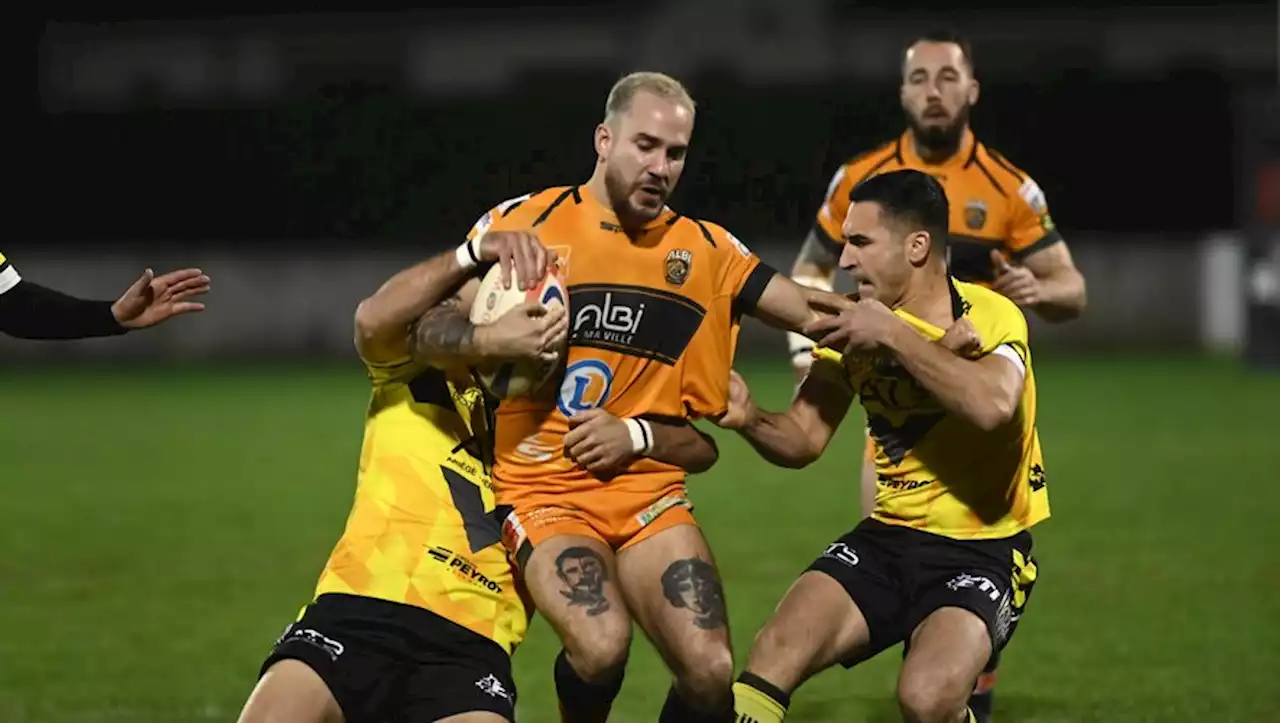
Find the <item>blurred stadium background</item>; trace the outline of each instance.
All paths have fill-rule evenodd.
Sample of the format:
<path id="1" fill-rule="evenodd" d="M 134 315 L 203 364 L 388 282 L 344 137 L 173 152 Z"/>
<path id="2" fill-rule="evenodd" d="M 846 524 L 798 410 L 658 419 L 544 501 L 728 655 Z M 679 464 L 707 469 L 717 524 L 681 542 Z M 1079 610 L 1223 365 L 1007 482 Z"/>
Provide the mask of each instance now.
<path id="1" fill-rule="evenodd" d="M 587 177 L 592 159 L 589 138 L 612 80 L 630 69 L 662 69 L 686 80 L 700 106 L 691 162 L 673 206 L 725 224 L 772 265 L 788 268 L 836 165 L 901 131 L 897 89 L 901 45 L 918 32 L 947 24 L 972 37 L 983 94 L 973 116 L 977 136 L 1037 178 L 1090 286 L 1085 318 L 1052 328 L 1032 322 L 1054 518 L 1036 532 L 1044 576 L 1004 667 L 997 721 L 1280 721 L 1280 532 L 1270 511 L 1280 508 L 1280 138 L 1276 3 L 1230 2 L 1196 8 L 1104 3 L 842 3 L 825 0 L 690 0 L 632 5 L 583 1 L 522 8 L 452 1 L 408 13 L 298 14 L 273 6 L 225 16 L 117 5 L 51 12 L 20 40 L 27 78 L 10 113 L 25 127 L 8 150 L 11 230 L 0 246 L 26 277 L 83 296 L 116 297 L 143 269 L 200 265 L 215 281 L 206 314 L 123 340 L 49 344 L 0 339 L 0 580 L 0 722 L 234 721 L 264 652 L 307 597 L 350 503 L 366 387 L 349 342 L 353 307 L 394 270 L 449 246 L 497 200 Z M 853 421 L 820 464 L 797 473 L 768 468 L 741 442 L 722 436 L 722 462 L 691 487 L 723 569 L 739 658 L 798 570 L 856 518 L 860 436 Z M 896 720 L 891 694 L 898 659 L 890 652 L 863 669 L 825 674 L 798 694 L 793 721 Z M 538 622 L 516 663 L 522 721 L 556 721 L 550 671 L 555 636 Z M 752 324 L 744 334 L 741 367 L 761 398 L 785 404 L 791 383 L 782 336 Z M 656 655 L 638 641 L 616 721 L 654 720 L 668 684 Z"/>

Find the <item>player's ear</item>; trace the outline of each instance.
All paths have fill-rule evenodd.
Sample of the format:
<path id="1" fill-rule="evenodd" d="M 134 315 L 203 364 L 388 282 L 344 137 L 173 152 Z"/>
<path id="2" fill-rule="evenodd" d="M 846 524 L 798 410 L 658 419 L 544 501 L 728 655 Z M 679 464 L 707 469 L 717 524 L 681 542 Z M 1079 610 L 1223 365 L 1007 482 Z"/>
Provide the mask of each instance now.
<path id="1" fill-rule="evenodd" d="M 600 123 L 595 130 L 594 139 L 594 145 L 597 155 L 602 158 L 607 156 L 611 147 L 613 139 L 613 132 L 607 123 Z"/>
<path id="2" fill-rule="evenodd" d="M 968 99 L 969 105 L 976 105 L 978 101 L 980 93 L 980 84 L 976 79 L 972 79 L 968 93 Z"/>
<path id="3" fill-rule="evenodd" d="M 908 235 L 906 239 L 906 248 L 908 260 L 915 266 L 923 265 L 929 257 L 932 243 L 930 235 L 927 231 L 916 231 Z"/>

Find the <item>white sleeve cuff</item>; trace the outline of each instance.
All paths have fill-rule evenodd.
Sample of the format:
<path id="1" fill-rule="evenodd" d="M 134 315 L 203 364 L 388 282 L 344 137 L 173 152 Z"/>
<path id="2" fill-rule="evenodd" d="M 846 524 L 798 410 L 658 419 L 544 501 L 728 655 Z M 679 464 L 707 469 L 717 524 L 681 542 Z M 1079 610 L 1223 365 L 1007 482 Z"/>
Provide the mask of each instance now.
<path id="1" fill-rule="evenodd" d="M 1020 377 L 1025 379 L 1026 373 L 1026 365 L 1022 358 L 1011 344 L 1005 343 L 995 348 L 991 353 L 1005 358 L 1012 362 L 1018 370 Z"/>

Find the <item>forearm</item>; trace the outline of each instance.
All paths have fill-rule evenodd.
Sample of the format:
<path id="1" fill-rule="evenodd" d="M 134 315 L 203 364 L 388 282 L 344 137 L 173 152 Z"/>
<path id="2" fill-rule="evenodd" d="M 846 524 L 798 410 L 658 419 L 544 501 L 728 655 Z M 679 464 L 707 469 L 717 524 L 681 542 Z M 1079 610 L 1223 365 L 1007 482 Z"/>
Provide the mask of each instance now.
<path id="1" fill-rule="evenodd" d="M 0 332 L 19 338 L 49 340 L 61 340 L 119 335 L 128 331 L 116 319 L 112 311 L 113 302 L 80 299 L 27 281 L 22 281 L 0 296 Z"/>
<path id="2" fill-rule="evenodd" d="M 356 314 L 357 333 L 366 341 L 382 341 L 403 340 L 407 329 L 465 280 L 471 270 L 460 264 L 454 251 L 439 255 L 394 275 L 374 294 L 359 304 Z"/>
<path id="3" fill-rule="evenodd" d="M 910 375 L 936 398 L 945 409 L 966 419 L 982 429 L 993 429 L 1007 420 L 1012 411 L 1010 402 L 998 379 L 978 362 L 961 357 L 941 345 L 928 341 L 904 322 L 890 334 L 886 345 Z"/>
<path id="4" fill-rule="evenodd" d="M 702 473 L 710 469 L 718 459 L 718 448 L 714 440 L 707 434 L 699 430 L 691 424 L 671 424 L 649 420 L 647 428 L 641 428 L 641 436 L 649 433 L 652 437 L 649 450 L 644 456 L 680 467 L 692 474 Z"/>
<path id="5" fill-rule="evenodd" d="M 1041 301 L 1035 305 L 1035 313 L 1046 321 L 1057 322 L 1070 320 L 1079 316 L 1083 311 L 1087 302 L 1086 284 L 1082 274 L 1074 269 L 1068 269 L 1039 280 Z"/>
<path id="6" fill-rule="evenodd" d="M 414 358 L 425 363 L 440 364 L 444 363 L 473 364 L 485 356 L 485 341 L 483 333 L 470 320 L 468 310 L 463 309 L 458 297 L 452 297 L 425 311 L 412 327 L 409 338 L 409 347 Z"/>
<path id="7" fill-rule="evenodd" d="M 777 466 L 796 469 L 804 467 L 816 460 L 822 449 L 815 450 L 803 428 L 786 413 L 770 412 L 756 408 L 750 415 L 747 422 L 737 431 L 765 460 Z"/>
<path id="8" fill-rule="evenodd" d="M 802 286 L 829 292 L 833 290 L 838 258 L 830 250 L 817 236 L 817 232 L 811 230 L 792 266 L 791 277 L 794 281 Z M 795 331 L 787 331 L 788 346 L 793 365 L 806 369 L 810 362 L 810 354 L 814 344 L 809 338 Z"/>

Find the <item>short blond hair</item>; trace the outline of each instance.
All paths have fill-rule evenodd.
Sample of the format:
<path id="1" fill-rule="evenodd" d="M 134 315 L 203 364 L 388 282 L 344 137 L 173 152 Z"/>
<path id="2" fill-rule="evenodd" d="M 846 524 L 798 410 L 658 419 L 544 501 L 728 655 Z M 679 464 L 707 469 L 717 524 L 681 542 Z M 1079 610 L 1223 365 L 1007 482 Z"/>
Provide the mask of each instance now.
<path id="1" fill-rule="evenodd" d="M 611 89 L 606 100 L 605 113 L 605 123 L 611 122 L 617 115 L 627 112 L 636 95 L 642 92 L 648 92 L 660 98 L 685 106 L 691 114 L 696 113 L 696 104 L 684 86 L 676 79 L 668 75 L 656 72 L 641 71 L 631 73 L 618 80 Z"/>

